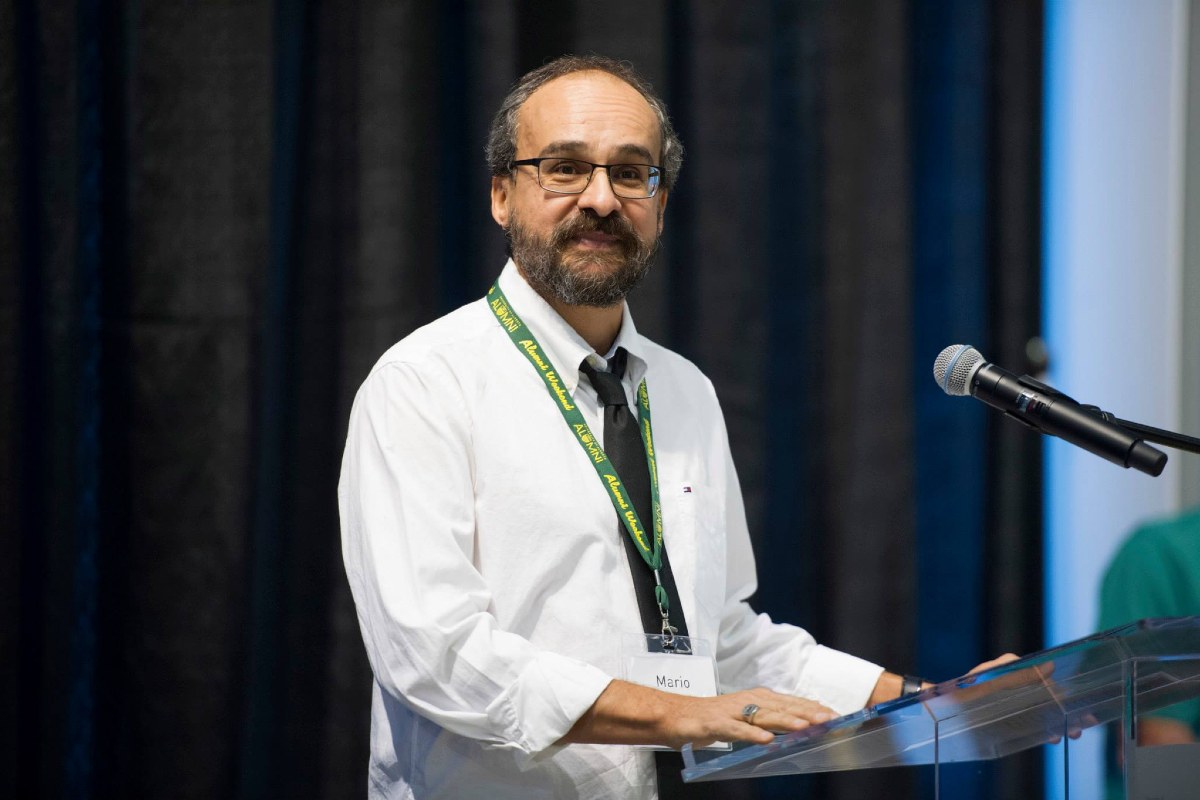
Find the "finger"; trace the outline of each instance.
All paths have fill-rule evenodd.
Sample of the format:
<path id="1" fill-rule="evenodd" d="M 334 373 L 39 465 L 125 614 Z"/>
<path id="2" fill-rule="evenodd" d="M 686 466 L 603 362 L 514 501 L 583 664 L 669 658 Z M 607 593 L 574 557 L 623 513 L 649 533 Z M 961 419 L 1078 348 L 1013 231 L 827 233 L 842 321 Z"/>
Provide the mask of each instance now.
<path id="1" fill-rule="evenodd" d="M 774 739 L 774 734 L 763 728 L 749 724 L 740 717 L 719 716 L 703 720 L 696 720 L 696 726 L 686 731 L 681 731 L 678 738 L 670 745 L 677 748 L 689 742 L 696 748 L 705 747 L 719 741 L 727 742 L 734 741 L 748 742 L 756 744 L 770 744 Z"/>
<path id="2" fill-rule="evenodd" d="M 758 745 L 764 745 L 772 743 L 774 739 L 774 735 L 760 729 L 751 729 L 757 731 L 757 735 L 731 732 L 726 732 L 719 734 L 712 734 L 705 738 L 698 738 L 688 741 L 680 741 L 667 744 L 674 749 L 679 750 L 685 745 L 689 745 L 694 749 L 702 749 L 707 748 L 717 743 L 743 742 Z"/>
<path id="3" fill-rule="evenodd" d="M 981 663 L 972 669 L 968 674 L 976 674 L 1018 660 L 1018 656 L 1012 653 L 1006 653 L 995 659 Z"/>
<path id="4" fill-rule="evenodd" d="M 705 747 L 717 741 L 741 741 L 759 744 L 770 744 L 774 739 L 774 734 L 766 729 L 746 722 L 740 718 L 723 720 L 710 726 L 704 736 L 691 740 L 694 747 Z"/>
<path id="5" fill-rule="evenodd" d="M 715 741 L 743 741 L 758 744 L 769 744 L 773 742 L 776 734 L 771 730 L 760 726 L 756 723 L 752 725 L 740 720 L 730 723 L 728 728 L 713 734 L 714 738 L 704 743 L 695 742 L 693 746 L 706 746 Z M 789 731 L 778 731 L 784 733 Z"/>
<path id="6" fill-rule="evenodd" d="M 838 715 L 829 708 L 817 704 L 812 704 L 799 707 L 793 706 L 789 706 L 779 709 L 781 712 L 814 724 L 821 724 L 835 719 Z"/>
<path id="7" fill-rule="evenodd" d="M 829 721 L 839 716 L 832 709 L 815 701 L 804 698 L 770 692 L 766 692 L 761 698 L 755 701 L 763 708 L 770 708 L 815 723 L 821 723 Z"/>
<path id="8" fill-rule="evenodd" d="M 811 724 L 807 719 L 776 709 L 763 709 L 748 723 L 766 730 L 778 732 L 789 732 L 802 730 L 808 728 Z"/>
<path id="9" fill-rule="evenodd" d="M 722 734 L 720 738 L 709 741 L 704 746 L 711 744 L 716 741 L 740 741 L 763 745 L 772 743 L 775 737 L 774 733 L 752 725 L 741 723 L 735 725 L 734 729 L 728 734 Z"/>
<path id="10" fill-rule="evenodd" d="M 776 733 L 787 733 L 801 731 L 827 720 L 829 712 L 821 712 L 814 715 L 819 718 L 815 720 L 794 714 L 784 709 L 772 708 L 774 709 L 762 709 L 749 720 L 749 724 Z"/>

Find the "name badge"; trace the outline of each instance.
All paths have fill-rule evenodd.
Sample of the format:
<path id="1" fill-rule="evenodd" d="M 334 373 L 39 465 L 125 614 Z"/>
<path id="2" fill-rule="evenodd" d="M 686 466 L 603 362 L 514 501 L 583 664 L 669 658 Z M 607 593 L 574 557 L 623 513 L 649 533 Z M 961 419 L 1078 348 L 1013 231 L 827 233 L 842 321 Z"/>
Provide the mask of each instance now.
<path id="1" fill-rule="evenodd" d="M 630 656 L 627 668 L 629 681 L 661 690 L 675 693 L 701 697 L 716 695 L 715 666 L 711 659 L 694 655 L 688 656 L 663 653 Z"/>

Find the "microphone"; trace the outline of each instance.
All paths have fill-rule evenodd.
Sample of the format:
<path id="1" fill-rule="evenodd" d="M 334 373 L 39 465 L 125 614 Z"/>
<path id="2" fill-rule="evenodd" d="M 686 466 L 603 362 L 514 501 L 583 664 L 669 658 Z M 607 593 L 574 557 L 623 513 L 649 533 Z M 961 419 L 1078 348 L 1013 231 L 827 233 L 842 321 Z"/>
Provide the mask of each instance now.
<path id="1" fill-rule="evenodd" d="M 1045 434 L 1056 436 L 1122 467 L 1135 469 L 1153 476 L 1160 475 L 1167 461 L 1166 454 L 1150 446 L 1127 429 L 1090 412 L 1068 396 L 1027 376 L 1018 377 L 986 361 L 978 351 L 968 345 L 952 345 L 942 350 L 935 361 L 933 371 L 937 383 L 948 394 L 955 396 L 971 395 L 1027 426 Z"/>

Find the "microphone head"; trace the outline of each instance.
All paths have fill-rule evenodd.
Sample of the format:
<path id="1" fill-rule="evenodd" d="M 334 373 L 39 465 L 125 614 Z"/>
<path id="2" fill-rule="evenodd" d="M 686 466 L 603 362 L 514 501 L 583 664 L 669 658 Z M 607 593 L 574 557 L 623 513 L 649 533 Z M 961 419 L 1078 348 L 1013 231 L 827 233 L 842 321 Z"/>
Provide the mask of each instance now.
<path id="1" fill-rule="evenodd" d="M 970 394 L 970 380 L 974 373 L 984 362 L 982 355 L 971 346 L 957 344 L 946 347 L 936 358 L 933 369 L 935 380 L 947 394 L 954 396 L 966 396 Z"/>

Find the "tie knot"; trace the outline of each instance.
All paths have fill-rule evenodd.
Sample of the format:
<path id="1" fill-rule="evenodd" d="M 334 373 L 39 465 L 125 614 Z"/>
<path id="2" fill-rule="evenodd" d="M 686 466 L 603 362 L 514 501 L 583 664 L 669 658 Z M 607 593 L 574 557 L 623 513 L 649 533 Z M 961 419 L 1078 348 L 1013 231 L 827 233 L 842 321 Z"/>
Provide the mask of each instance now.
<path id="1" fill-rule="evenodd" d="M 586 375 L 597 393 L 602 403 L 606 406 L 627 406 L 627 400 L 620 376 L 621 369 L 624 365 L 624 350 L 619 348 L 610 363 L 614 371 L 598 371 L 586 358 L 580 365 L 581 371 Z"/>

